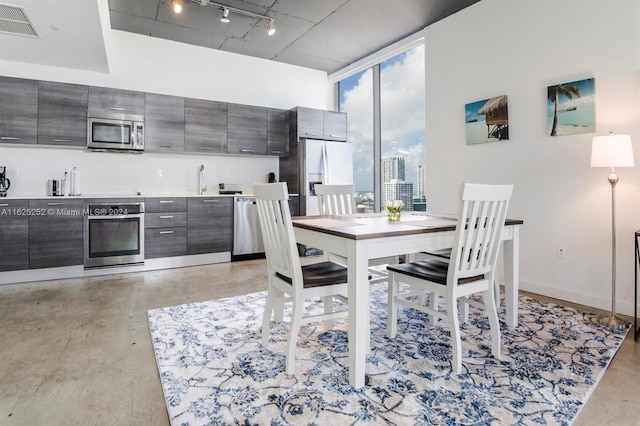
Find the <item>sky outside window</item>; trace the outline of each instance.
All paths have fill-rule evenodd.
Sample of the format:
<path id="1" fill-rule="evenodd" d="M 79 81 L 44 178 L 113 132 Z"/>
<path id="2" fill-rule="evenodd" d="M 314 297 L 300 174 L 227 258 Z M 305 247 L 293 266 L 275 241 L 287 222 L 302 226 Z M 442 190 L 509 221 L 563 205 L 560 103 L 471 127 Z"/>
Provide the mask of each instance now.
<path id="1" fill-rule="evenodd" d="M 421 45 L 380 63 L 380 85 L 382 158 L 403 157 L 405 164 L 405 181 L 414 184 L 414 192 L 417 196 L 417 169 L 419 165 L 424 167 L 425 153 L 424 46 Z M 339 82 L 340 110 L 348 113 L 348 130 L 349 142 L 354 143 L 354 182 L 357 193 L 372 193 L 374 188 L 373 181 L 373 89 L 373 69 L 368 69 Z"/>

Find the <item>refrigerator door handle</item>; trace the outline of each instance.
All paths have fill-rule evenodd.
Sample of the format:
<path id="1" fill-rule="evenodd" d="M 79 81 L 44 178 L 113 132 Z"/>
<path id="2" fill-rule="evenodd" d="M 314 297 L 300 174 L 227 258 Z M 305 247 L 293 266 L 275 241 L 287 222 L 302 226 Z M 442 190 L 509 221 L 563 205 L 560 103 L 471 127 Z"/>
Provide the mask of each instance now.
<path id="1" fill-rule="evenodd" d="M 329 182 L 330 177 L 329 162 L 327 148 L 326 143 L 323 143 L 322 148 L 322 164 L 323 172 L 322 183 L 325 184 L 329 184 L 332 182 Z"/>

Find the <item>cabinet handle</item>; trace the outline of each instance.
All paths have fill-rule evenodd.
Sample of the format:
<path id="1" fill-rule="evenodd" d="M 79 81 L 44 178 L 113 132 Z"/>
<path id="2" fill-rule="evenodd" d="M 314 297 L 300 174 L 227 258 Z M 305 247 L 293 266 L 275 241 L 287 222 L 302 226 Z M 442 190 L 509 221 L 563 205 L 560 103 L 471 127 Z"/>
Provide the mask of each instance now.
<path id="1" fill-rule="evenodd" d="M 54 139 L 54 142 L 65 143 L 71 143 L 71 140 L 67 139 Z"/>
<path id="2" fill-rule="evenodd" d="M 50 206 L 56 206 L 63 205 L 66 203 L 62 202 L 47 202 L 47 205 Z"/>
<path id="3" fill-rule="evenodd" d="M 280 151 L 272 150 L 271 153 L 274 154 L 282 154 L 283 152 L 284 151 Z"/>
<path id="4" fill-rule="evenodd" d="M 337 138 L 344 138 L 344 136 L 339 134 L 330 134 L 330 137 Z"/>
<path id="5" fill-rule="evenodd" d="M 159 203 L 163 203 L 161 204 L 168 203 L 172 203 L 175 201 L 171 200 L 159 200 Z"/>
<path id="6" fill-rule="evenodd" d="M 0 207 L 8 207 L 9 205 L 10 204 L 6 204 L 2 203 L 4 204 L 0 204 Z"/>
<path id="7" fill-rule="evenodd" d="M 219 200 L 213 199 L 206 199 L 201 201 L 204 203 L 215 203 L 219 202 Z"/>
<path id="8" fill-rule="evenodd" d="M 172 147 L 172 145 L 160 145 L 157 147 L 167 149 L 171 149 Z"/>
<path id="9" fill-rule="evenodd" d="M 168 231 L 160 231 L 159 234 L 172 234 L 175 232 L 171 230 L 166 230 Z"/>
<path id="10" fill-rule="evenodd" d="M 318 133 L 316 132 L 305 132 L 305 135 L 314 136 L 318 136 Z"/>
<path id="11" fill-rule="evenodd" d="M 241 149 L 241 152 L 253 153 L 256 151 L 253 149 Z"/>
<path id="12" fill-rule="evenodd" d="M 158 218 L 163 219 L 173 219 L 174 217 L 173 215 L 169 215 L 167 216 L 161 216 Z"/>
<path id="13" fill-rule="evenodd" d="M 210 151 L 214 150 L 214 148 L 206 147 L 200 147 L 199 146 L 198 151 Z"/>
<path id="14" fill-rule="evenodd" d="M 125 111 L 125 108 L 119 107 L 109 107 L 110 110 L 117 111 Z"/>
<path id="15" fill-rule="evenodd" d="M 20 140 L 20 138 L 16 137 L 11 137 L 3 136 L 1 137 L 0 138 L 2 140 Z"/>

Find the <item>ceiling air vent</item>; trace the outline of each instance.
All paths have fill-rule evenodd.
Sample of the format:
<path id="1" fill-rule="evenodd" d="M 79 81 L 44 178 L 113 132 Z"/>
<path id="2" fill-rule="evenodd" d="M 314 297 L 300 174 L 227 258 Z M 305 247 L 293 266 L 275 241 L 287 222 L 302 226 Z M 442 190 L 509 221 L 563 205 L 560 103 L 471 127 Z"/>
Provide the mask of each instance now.
<path id="1" fill-rule="evenodd" d="M 39 38 L 39 36 L 29 19 L 24 9 L 23 8 L 5 4 L 0 4 L 0 33 L 4 33 Z"/>

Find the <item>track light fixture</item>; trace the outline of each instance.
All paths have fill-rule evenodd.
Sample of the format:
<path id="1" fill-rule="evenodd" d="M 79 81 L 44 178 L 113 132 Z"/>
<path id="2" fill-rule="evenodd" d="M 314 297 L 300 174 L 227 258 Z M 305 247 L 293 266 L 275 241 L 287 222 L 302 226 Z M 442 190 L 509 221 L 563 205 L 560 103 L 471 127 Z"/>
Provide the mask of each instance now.
<path id="1" fill-rule="evenodd" d="M 202 6 L 213 6 L 222 10 L 222 15 L 219 20 L 224 23 L 230 23 L 230 18 L 229 16 L 231 12 L 253 18 L 258 20 L 262 20 L 266 21 L 267 34 L 270 36 L 274 35 L 276 31 L 274 24 L 274 19 L 267 16 L 243 10 L 206 0 L 191 0 L 192 2 L 197 3 Z M 171 0 L 171 6 L 174 13 L 179 14 L 182 10 L 182 0 Z"/>
<path id="2" fill-rule="evenodd" d="M 268 22 L 267 27 L 267 34 L 270 36 L 274 35 L 276 31 L 275 27 L 274 26 L 274 20 L 272 19 Z"/>
<path id="3" fill-rule="evenodd" d="M 174 13 L 179 14 L 182 12 L 182 1 L 180 0 L 171 0 L 171 6 Z"/>
<path id="4" fill-rule="evenodd" d="M 223 8 L 223 13 L 221 17 L 220 16 L 220 21 L 224 23 L 229 23 L 230 21 L 229 16 L 229 12 L 230 12 L 228 8 Z"/>

